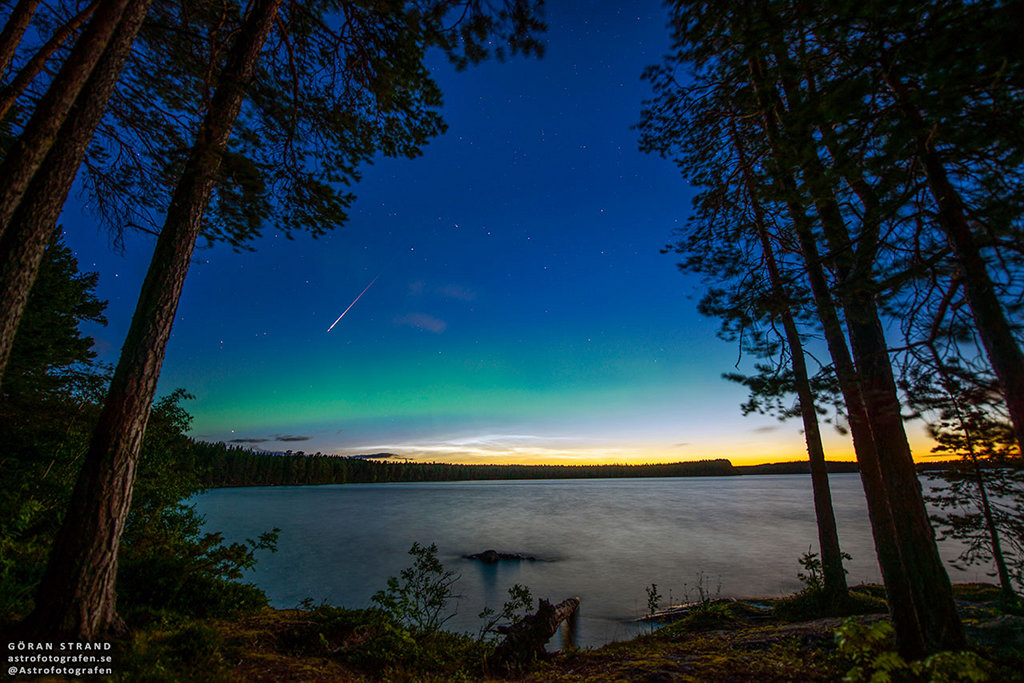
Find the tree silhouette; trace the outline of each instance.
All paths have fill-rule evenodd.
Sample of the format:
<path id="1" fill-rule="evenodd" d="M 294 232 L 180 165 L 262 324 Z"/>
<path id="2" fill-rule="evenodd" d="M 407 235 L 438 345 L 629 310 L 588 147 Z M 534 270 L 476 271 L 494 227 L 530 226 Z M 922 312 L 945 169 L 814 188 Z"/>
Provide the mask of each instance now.
<path id="1" fill-rule="evenodd" d="M 29 620 L 31 630 L 88 638 L 119 628 L 115 591 L 118 544 L 130 504 L 138 453 L 183 284 L 224 160 L 233 158 L 229 145 L 235 125 L 248 100 L 256 108 L 244 115 L 258 117 L 261 91 L 256 81 L 271 32 L 279 23 L 282 0 L 252 0 L 236 32 L 171 199 L 121 355 L 38 594 L 36 610 Z M 427 46 L 441 44 L 457 59 L 476 60 L 488 54 L 481 44 L 509 21 L 514 49 L 532 49 L 538 44 L 520 31 L 534 23 L 527 10 L 502 10 L 496 19 L 481 12 L 474 2 L 465 6 L 470 33 L 445 34 L 441 29 L 450 9 L 463 4 L 442 2 L 377 8 L 328 3 L 311 7 L 288 6 L 300 29 L 329 31 L 324 14 L 340 10 L 344 26 L 356 27 L 350 43 L 338 44 L 339 52 L 322 52 L 320 41 L 311 41 L 305 76 L 323 83 L 320 66 L 335 66 L 318 102 L 291 102 L 293 107 L 310 107 L 317 135 L 296 159 L 303 164 L 306 155 L 318 154 L 324 161 L 323 176 L 297 185 L 299 206 L 291 209 L 296 225 L 305 225 L 326 203 L 338 223 L 344 216 L 336 211 L 351 200 L 331 185 L 357 179 L 357 165 L 378 153 L 413 156 L 430 136 L 440 133 L 439 93 L 422 63 Z M 283 41 L 268 48 L 271 56 L 283 50 L 294 67 L 294 42 Z M 339 148 L 318 147 L 324 140 L 337 140 Z M 289 140 L 295 128 L 275 133 Z M 312 225 L 314 234 L 330 226 Z"/>

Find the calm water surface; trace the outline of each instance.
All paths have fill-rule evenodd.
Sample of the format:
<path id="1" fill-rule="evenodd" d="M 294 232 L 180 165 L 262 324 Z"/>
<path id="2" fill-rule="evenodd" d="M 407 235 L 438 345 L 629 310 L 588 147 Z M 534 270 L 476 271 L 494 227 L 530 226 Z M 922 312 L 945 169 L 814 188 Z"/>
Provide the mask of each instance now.
<path id="1" fill-rule="evenodd" d="M 477 615 L 485 605 L 500 608 L 512 583 L 525 584 L 537 596 L 556 602 L 577 594 L 582 600 L 577 637 L 580 645 L 593 646 L 633 636 L 640 627 L 629 622 L 646 611 L 645 587 L 654 582 L 664 597 L 697 599 L 698 585 L 723 597 L 754 597 L 790 593 L 799 589 L 797 557 L 817 544 L 809 475 L 765 475 L 734 477 L 369 484 L 293 487 L 261 487 L 210 490 L 195 499 L 198 511 L 206 516 L 208 529 L 223 531 L 227 540 L 241 540 L 278 526 L 281 530 L 277 554 L 262 553 L 249 579 L 265 590 L 276 608 L 292 608 L 305 598 L 354 608 L 369 606 L 369 597 L 412 561 L 407 552 L 413 542 L 437 544 L 442 563 L 460 573 L 458 614 L 446 627 L 475 633 L 481 625 Z M 880 581 L 860 479 L 857 474 L 837 474 L 830 477 L 842 548 L 854 557 L 846 564 L 851 584 Z M 537 556 L 536 562 L 505 562 L 491 567 L 462 557 L 488 548 Z M 950 569 L 953 581 L 986 580 L 981 568 L 965 573 Z M 958 548 L 941 544 L 944 557 L 953 558 Z"/>

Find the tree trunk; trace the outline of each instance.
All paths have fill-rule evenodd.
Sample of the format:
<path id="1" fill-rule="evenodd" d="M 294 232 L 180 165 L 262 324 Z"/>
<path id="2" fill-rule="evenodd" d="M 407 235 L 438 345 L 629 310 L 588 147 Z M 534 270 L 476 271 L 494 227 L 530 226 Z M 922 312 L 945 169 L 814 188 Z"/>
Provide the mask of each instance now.
<path id="1" fill-rule="evenodd" d="M 773 297 L 778 307 L 791 357 L 791 363 L 800 409 L 811 471 L 813 495 L 822 563 L 824 594 L 829 605 L 838 606 L 845 602 L 848 596 L 848 591 L 831 495 L 827 468 L 814 399 L 810 386 L 802 342 L 792 312 L 792 302 L 785 288 L 775 257 L 761 202 L 757 195 L 742 141 L 733 122 L 731 132 L 753 213 L 754 223 L 762 248 Z"/>
<path id="2" fill-rule="evenodd" d="M 97 5 L 99 0 L 93 0 L 90 4 L 56 31 L 50 38 L 23 67 L 9 84 L 0 89 L 0 119 L 4 119 L 21 94 L 44 68 L 47 61 L 66 40 L 91 16 Z"/>
<path id="3" fill-rule="evenodd" d="M 876 444 L 862 397 L 858 378 L 841 323 L 834 305 L 808 219 L 797 204 L 790 207 L 818 314 L 843 398 L 866 499 L 876 551 L 886 590 L 890 613 L 900 650 L 907 657 L 916 658 L 927 652 L 915 598 L 911 588 L 911 581 L 904 563 L 888 494 L 883 476 Z"/>
<path id="4" fill-rule="evenodd" d="M 8 151 L 0 166 L 0 236 L 5 232 L 34 175 L 56 141 L 57 135 L 78 95 L 104 51 L 118 24 L 128 0 L 101 0 L 91 20 L 75 44 L 70 54 L 44 95 L 37 104 L 35 110 L 18 139 Z"/>
<path id="5" fill-rule="evenodd" d="M 750 60 L 752 82 L 758 95 L 764 121 L 764 128 L 774 155 L 775 179 L 785 197 L 804 263 L 816 308 L 843 397 L 868 508 L 876 551 L 886 590 L 890 613 L 900 650 L 906 656 L 914 658 L 923 654 L 926 650 L 916 604 L 902 556 L 874 437 L 871 432 L 854 365 L 832 297 L 811 224 L 798 198 L 796 181 L 786 168 L 782 152 L 783 143 L 775 116 L 771 95 L 765 92 L 764 76 L 755 60 Z"/>
<path id="6" fill-rule="evenodd" d="M 971 446 L 970 456 L 973 472 L 981 501 L 981 507 L 998 576 L 1000 582 L 1001 598 L 1006 607 L 1017 604 L 1017 599 L 1003 553 L 998 530 L 992 511 L 985 483 L 982 469 L 975 452 Z"/>
<path id="7" fill-rule="evenodd" d="M 970 460 L 981 503 L 981 510 L 989 538 L 989 542 L 1000 583 L 1001 599 L 1005 605 L 1014 605 L 1018 601 L 1004 557 L 999 533 L 992 510 L 982 469 L 971 428 L 961 408 L 961 402 L 957 394 L 958 384 L 945 369 L 938 351 L 934 345 L 929 344 L 928 348 L 931 354 L 935 366 L 941 374 L 943 387 L 951 401 L 958 421 L 963 432 L 967 453 Z"/>
<path id="8" fill-rule="evenodd" d="M 5 76 L 23 36 L 41 0 L 18 0 L 0 35 L 0 81 Z"/>
<path id="9" fill-rule="evenodd" d="M 954 252 L 960 270 L 965 294 L 988 360 L 1000 383 L 1021 452 L 1024 453 L 1024 355 L 1014 336 L 1012 329 L 997 295 L 984 258 L 968 223 L 963 200 L 951 181 L 934 145 L 934 132 L 914 105 L 905 85 L 886 70 L 885 80 L 905 117 L 912 123 L 916 132 L 917 154 L 923 165 L 929 189 L 938 207 L 938 222 Z"/>
<path id="10" fill-rule="evenodd" d="M 954 603 L 951 584 L 939 553 L 923 498 L 903 424 L 902 412 L 882 327 L 875 304 L 870 269 L 841 267 L 838 288 L 869 427 L 873 438 L 905 569 L 912 590 L 926 649 L 932 651 L 963 648 L 965 642 L 962 626 Z M 876 245 L 864 240 L 854 249 L 826 170 L 821 163 L 812 139 L 805 137 L 802 141 L 806 180 L 831 252 L 849 255 L 854 262 L 866 260 L 854 258 L 862 249 L 874 253 Z M 869 226 L 864 232 L 870 234 L 875 231 Z M 788 99 L 795 96 L 787 91 Z"/>
<path id="11" fill-rule="evenodd" d="M 786 129 L 797 158 L 802 162 L 802 173 L 830 250 L 838 262 L 839 281 L 837 289 L 846 322 L 861 395 L 887 495 L 901 558 L 911 590 L 926 651 L 961 649 L 965 644 L 964 632 L 953 599 L 951 584 L 939 554 L 904 429 L 900 404 L 883 331 L 874 301 L 875 288 L 870 269 L 877 247 L 878 225 L 866 224 L 855 246 L 846 225 L 829 172 L 820 161 L 818 148 L 808 125 L 799 121 Z M 800 111 L 806 106 L 802 93 L 794 83 L 783 77 L 780 82 L 790 107 Z M 788 58 L 783 48 L 777 45 L 774 54 L 783 71 L 787 71 Z M 918 654 L 908 647 L 905 652 L 912 657 Z"/>
<path id="12" fill-rule="evenodd" d="M 903 560 L 915 599 L 926 648 L 930 651 L 962 649 L 965 645 L 964 633 L 954 602 L 950 580 L 938 552 L 934 533 L 927 513 L 903 424 L 900 405 L 882 327 L 872 298 L 854 295 L 843 302 L 854 357 L 870 427 L 879 456 L 879 463 L 886 486 Z"/>
<path id="13" fill-rule="evenodd" d="M 4 374 L 19 322 L 48 243 L 90 141 L 117 83 L 120 72 L 130 56 L 134 39 L 146 16 L 151 0 L 131 0 L 105 52 L 94 69 L 57 136 L 58 143 L 52 148 L 32 180 L 8 228 L 0 237 L 0 383 Z"/>
<path id="14" fill-rule="evenodd" d="M 574 619 L 579 607 L 581 598 L 573 597 L 553 606 L 546 600 L 540 599 L 537 612 L 532 615 L 528 615 L 514 625 L 499 627 L 498 632 L 505 634 L 505 638 L 498 646 L 488 662 L 488 668 L 501 671 L 509 670 L 536 660 L 545 655 L 545 645 L 555 633 L 562 621 Z"/>
<path id="15" fill-rule="evenodd" d="M 130 504 L 138 456 L 167 343 L 192 254 L 215 182 L 218 169 L 260 55 L 282 0 L 253 0 L 231 49 L 217 89 L 171 201 L 108 394 L 38 593 L 37 609 L 32 618 L 36 632 L 90 639 L 117 625 L 115 585 L 118 546 Z"/>

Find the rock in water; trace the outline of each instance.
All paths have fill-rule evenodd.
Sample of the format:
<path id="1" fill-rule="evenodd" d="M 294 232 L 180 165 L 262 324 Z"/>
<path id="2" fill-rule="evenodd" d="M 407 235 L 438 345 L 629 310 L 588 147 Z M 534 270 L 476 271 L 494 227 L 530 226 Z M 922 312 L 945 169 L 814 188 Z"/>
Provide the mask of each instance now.
<path id="1" fill-rule="evenodd" d="M 518 561 L 527 560 L 532 561 L 536 559 L 535 557 L 519 553 L 502 553 L 492 549 L 489 549 L 482 552 L 464 556 L 468 559 L 480 560 L 486 564 L 494 564 L 500 561 Z"/>

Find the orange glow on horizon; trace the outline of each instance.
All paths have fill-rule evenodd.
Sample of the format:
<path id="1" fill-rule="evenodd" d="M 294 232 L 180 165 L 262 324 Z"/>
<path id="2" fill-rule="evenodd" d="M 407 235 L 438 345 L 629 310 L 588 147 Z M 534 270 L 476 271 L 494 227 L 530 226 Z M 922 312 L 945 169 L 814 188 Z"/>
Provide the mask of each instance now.
<path id="1" fill-rule="evenodd" d="M 757 444 L 731 445 L 724 443 L 708 444 L 704 447 L 687 448 L 685 456 L 678 448 L 653 445 L 630 447 L 613 447 L 589 445 L 561 446 L 557 448 L 528 447 L 483 449 L 448 447 L 425 448 L 403 447 L 387 449 L 399 458 L 417 462 L 464 464 L 541 465 L 651 465 L 726 459 L 736 466 L 756 465 L 807 460 L 807 453 L 802 443 L 787 440 L 780 442 L 769 440 Z M 832 434 L 825 437 L 826 460 L 831 461 L 856 461 L 855 453 L 848 437 Z M 923 431 L 908 430 L 908 436 L 915 462 L 927 462 L 936 458 L 929 453 L 934 443 Z"/>

